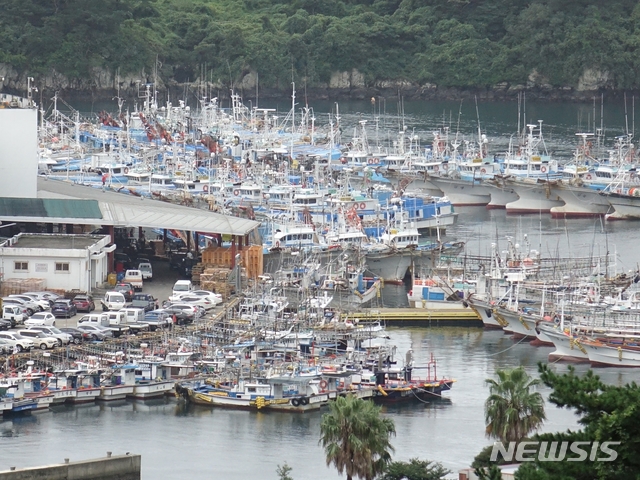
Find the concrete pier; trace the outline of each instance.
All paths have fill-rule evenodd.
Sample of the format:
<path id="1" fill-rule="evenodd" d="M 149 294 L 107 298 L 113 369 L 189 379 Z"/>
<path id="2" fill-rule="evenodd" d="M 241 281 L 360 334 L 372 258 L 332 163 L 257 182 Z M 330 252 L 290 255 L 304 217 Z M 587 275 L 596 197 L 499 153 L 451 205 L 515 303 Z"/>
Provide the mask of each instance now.
<path id="1" fill-rule="evenodd" d="M 0 480 L 31 480 L 35 479 L 42 480 L 141 480 L 141 456 L 137 454 L 132 454 L 113 456 L 107 451 L 107 457 L 82 461 L 72 462 L 65 458 L 65 463 L 36 467 L 17 469 L 13 467 L 9 470 L 0 471 Z"/>

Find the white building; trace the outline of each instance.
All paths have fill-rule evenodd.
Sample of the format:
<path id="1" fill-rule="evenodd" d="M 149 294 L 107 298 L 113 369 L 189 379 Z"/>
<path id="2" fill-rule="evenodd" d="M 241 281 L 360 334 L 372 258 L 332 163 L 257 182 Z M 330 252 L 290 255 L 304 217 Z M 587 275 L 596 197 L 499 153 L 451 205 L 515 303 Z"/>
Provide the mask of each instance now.
<path id="1" fill-rule="evenodd" d="M 38 156 L 37 117 L 37 109 L 34 104 L 27 99 L 6 94 L 0 94 L 0 191 L 3 197 L 26 198 L 37 198 L 37 190 Z"/>
<path id="2" fill-rule="evenodd" d="M 22 233 L 0 244 L 0 264 L 3 280 L 14 279 L 45 279 L 47 288 L 70 290 L 77 289 L 89 292 L 106 281 L 108 273 L 107 253 L 115 251 L 115 245 L 108 246 L 111 242 L 109 235 L 74 235 L 52 234 L 32 234 Z"/>

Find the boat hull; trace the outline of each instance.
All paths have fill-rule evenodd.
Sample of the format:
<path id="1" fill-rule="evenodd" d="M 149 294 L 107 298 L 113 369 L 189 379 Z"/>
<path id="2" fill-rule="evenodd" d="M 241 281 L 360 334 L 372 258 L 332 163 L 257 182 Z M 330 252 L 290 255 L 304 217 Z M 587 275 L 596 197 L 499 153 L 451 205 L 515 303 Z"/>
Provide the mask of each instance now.
<path id="1" fill-rule="evenodd" d="M 77 404 L 94 402 L 101 392 L 101 388 L 79 388 L 76 392 L 76 396 L 70 399 L 70 403 Z"/>
<path id="2" fill-rule="evenodd" d="M 533 182 L 534 181 L 522 181 L 518 182 L 510 182 L 510 184 L 519 197 L 516 201 L 506 204 L 506 209 L 508 213 L 520 214 L 521 213 L 549 213 L 553 207 L 559 207 L 565 204 L 558 196 L 553 194 L 549 184 Z"/>
<path id="3" fill-rule="evenodd" d="M 451 390 L 454 380 L 445 380 L 437 382 L 414 384 L 404 386 L 390 387 L 386 385 L 378 387 L 378 393 L 374 399 L 375 403 L 390 404 L 416 402 L 426 402 L 442 399 L 442 393 Z"/>
<path id="4" fill-rule="evenodd" d="M 444 192 L 446 196 L 454 206 L 486 206 L 491 200 L 491 192 L 488 186 L 482 184 L 469 182 L 464 180 L 439 177 L 432 177 L 431 182 Z"/>
<path id="5" fill-rule="evenodd" d="M 612 217 L 618 219 L 624 219 L 631 218 L 636 219 L 640 218 L 640 197 L 631 197 L 631 196 L 614 193 L 610 193 L 604 196 L 615 210 L 615 211 Z"/>
<path id="6" fill-rule="evenodd" d="M 586 188 L 563 184 L 552 188 L 552 194 L 555 195 L 563 201 L 564 205 L 551 208 L 550 213 L 553 218 L 578 218 L 603 216 L 614 211 L 606 196 L 600 195 L 597 191 Z"/>
<path id="7" fill-rule="evenodd" d="M 171 381 L 165 381 L 163 382 L 154 382 L 142 384 L 136 384 L 133 393 L 127 395 L 127 398 L 139 399 L 144 400 L 144 399 L 157 398 L 164 396 L 173 390 L 175 382 Z"/>
<path id="8" fill-rule="evenodd" d="M 486 206 L 487 209 L 505 209 L 508 203 L 512 203 L 518 200 L 519 198 L 517 194 L 513 188 L 506 186 L 501 186 L 488 184 L 490 185 L 490 193 L 491 197 L 490 201 Z"/>
<path id="9" fill-rule="evenodd" d="M 101 393 L 96 398 L 97 401 L 109 401 L 124 400 L 127 396 L 132 394 L 134 390 L 134 385 L 124 385 L 120 386 L 109 386 L 101 387 Z"/>
<path id="10" fill-rule="evenodd" d="M 597 345 L 586 342 L 582 344 L 587 353 L 589 361 L 593 366 L 635 367 L 640 367 L 640 351 L 607 345 Z"/>
<path id="11" fill-rule="evenodd" d="M 412 259 L 412 252 L 408 250 L 406 251 L 396 252 L 392 251 L 379 253 L 375 252 L 366 254 L 366 258 L 367 270 L 377 277 L 383 278 L 385 282 L 401 283 L 411 265 Z"/>
<path id="12" fill-rule="evenodd" d="M 582 345 L 572 337 L 561 332 L 546 332 L 546 335 L 554 345 L 555 350 L 549 354 L 549 360 L 559 361 L 557 360 L 579 363 L 588 363 L 589 359 L 586 351 Z"/>

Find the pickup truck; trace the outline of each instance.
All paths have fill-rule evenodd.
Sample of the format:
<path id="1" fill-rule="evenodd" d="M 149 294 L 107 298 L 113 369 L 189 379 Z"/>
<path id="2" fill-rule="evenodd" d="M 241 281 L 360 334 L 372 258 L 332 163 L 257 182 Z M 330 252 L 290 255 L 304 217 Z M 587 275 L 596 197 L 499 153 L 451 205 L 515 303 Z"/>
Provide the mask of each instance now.
<path id="1" fill-rule="evenodd" d="M 24 324 L 25 318 L 22 308 L 16 305 L 10 304 L 6 304 L 2 306 L 2 320 L 6 320 L 10 322 L 12 328 L 19 324 Z"/>
<path id="2" fill-rule="evenodd" d="M 144 322 L 149 325 L 149 330 L 154 331 L 157 329 L 171 328 L 173 324 L 172 317 L 162 310 L 153 310 L 145 314 Z"/>
<path id="3" fill-rule="evenodd" d="M 113 329 L 119 327 L 123 329 L 125 328 L 132 333 L 137 333 L 149 330 L 149 324 L 141 321 L 144 320 L 144 312 L 138 308 L 124 308 L 115 312 L 110 312 L 106 314 L 109 316 L 109 328 Z M 114 336 L 118 336 L 114 330 Z"/>
<path id="4" fill-rule="evenodd" d="M 120 335 L 128 333 L 130 329 L 127 325 L 119 323 L 121 318 L 117 314 L 120 312 L 107 312 L 100 314 L 87 314 L 80 318 L 77 325 L 96 325 L 105 327 L 112 331 L 114 337 L 119 337 Z"/>
<path id="5" fill-rule="evenodd" d="M 142 290 L 143 286 L 143 276 L 141 270 L 127 270 L 124 277 L 123 282 L 132 284 L 135 290 Z"/>
<path id="6" fill-rule="evenodd" d="M 146 312 L 154 310 L 158 308 L 158 304 L 157 300 L 150 294 L 140 293 L 136 293 L 133 297 L 131 305 L 132 308 L 141 308 Z"/>
<path id="7" fill-rule="evenodd" d="M 142 274 L 143 280 L 147 281 L 145 280 L 151 281 L 153 278 L 153 270 L 150 262 L 142 262 L 138 264 L 138 268 L 141 272 Z"/>

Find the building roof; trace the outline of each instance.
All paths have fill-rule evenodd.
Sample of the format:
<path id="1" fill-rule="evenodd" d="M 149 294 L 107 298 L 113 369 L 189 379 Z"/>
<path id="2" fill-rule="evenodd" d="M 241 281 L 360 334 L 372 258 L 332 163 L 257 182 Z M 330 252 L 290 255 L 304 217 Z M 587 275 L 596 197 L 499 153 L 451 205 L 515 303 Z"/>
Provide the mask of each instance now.
<path id="1" fill-rule="evenodd" d="M 35 222 L 95 225 L 123 227 L 138 227 L 214 233 L 243 236 L 259 227 L 259 222 L 242 218 L 224 215 L 197 208 L 178 205 L 142 197 L 137 197 L 92 187 L 38 177 L 38 199 L 0 198 L 0 221 Z"/>
<path id="2" fill-rule="evenodd" d="M 101 241 L 106 236 L 102 235 L 73 235 L 51 234 L 32 234 L 22 233 L 14 237 L 15 241 L 10 247 L 15 248 L 63 249 L 85 249 Z M 6 246 L 4 243 L 0 246 Z"/>

